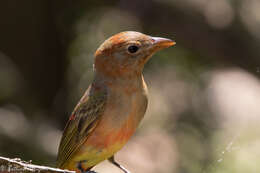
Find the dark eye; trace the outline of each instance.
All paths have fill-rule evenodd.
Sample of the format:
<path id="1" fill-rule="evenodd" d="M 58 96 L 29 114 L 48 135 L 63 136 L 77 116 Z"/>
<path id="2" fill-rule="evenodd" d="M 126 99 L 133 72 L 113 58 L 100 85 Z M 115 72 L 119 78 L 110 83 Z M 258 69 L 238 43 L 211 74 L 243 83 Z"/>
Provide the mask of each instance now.
<path id="1" fill-rule="evenodd" d="M 128 47 L 128 52 L 130 53 L 134 53 L 138 51 L 139 47 L 138 47 L 134 45 Z"/>

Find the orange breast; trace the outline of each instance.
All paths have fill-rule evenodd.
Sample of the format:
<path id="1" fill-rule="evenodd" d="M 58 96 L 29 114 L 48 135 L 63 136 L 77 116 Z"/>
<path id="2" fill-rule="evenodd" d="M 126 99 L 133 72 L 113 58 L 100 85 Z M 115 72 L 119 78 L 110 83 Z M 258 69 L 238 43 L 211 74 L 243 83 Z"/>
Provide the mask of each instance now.
<path id="1" fill-rule="evenodd" d="M 115 127 L 111 127 L 111 124 L 107 123 L 107 121 L 101 121 L 98 125 L 96 129 L 94 131 L 89 137 L 85 144 L 95 146 L 99 148 L 108 148 L 113 145 L 116 144 L 120 144 L 124 145 L 134 133 L 136 128 L 134 124 L 131 115 L 126 122 L 119 128 Z"/>

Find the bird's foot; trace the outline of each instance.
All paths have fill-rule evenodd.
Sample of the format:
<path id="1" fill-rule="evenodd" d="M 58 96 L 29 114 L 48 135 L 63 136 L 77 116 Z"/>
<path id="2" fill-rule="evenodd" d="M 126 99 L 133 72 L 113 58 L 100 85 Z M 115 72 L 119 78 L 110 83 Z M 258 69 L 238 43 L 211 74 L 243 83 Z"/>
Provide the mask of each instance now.
<path id="1" fill-rule="evenodd" d="M 81 173 L 97 173 L 97 172 L 90 170 L 84 170 L 82 166 L 82 163 L 86 161 L 80 161 L 78 164 L 77 168 L 79 169 Z"/>
<path id="2" fill-rule="evenodd" d="M 112 164 L 113 164 L 120 169 L 125 173 L 132 173 L 129 171 L 121 165 L 115 161 L 114 156 L 113 156 L 108 159 Z"/>

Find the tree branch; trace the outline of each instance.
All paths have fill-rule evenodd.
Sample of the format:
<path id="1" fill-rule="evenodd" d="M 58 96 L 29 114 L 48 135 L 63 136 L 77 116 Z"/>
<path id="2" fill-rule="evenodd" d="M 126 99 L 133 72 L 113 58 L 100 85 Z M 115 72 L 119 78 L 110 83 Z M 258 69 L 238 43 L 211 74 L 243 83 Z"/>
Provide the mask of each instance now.
<path id="1" fill-rule="evenodd" d="M 8 158 L 0 157 L 0 173 L 75 173 L 74 171 L 62 170 L 63 169 L 54 168 L 43 166 L 36 165 L 32 164 L 29 162 L 22 161 L 22 160 L 18 158 L 12 159 Z"/>

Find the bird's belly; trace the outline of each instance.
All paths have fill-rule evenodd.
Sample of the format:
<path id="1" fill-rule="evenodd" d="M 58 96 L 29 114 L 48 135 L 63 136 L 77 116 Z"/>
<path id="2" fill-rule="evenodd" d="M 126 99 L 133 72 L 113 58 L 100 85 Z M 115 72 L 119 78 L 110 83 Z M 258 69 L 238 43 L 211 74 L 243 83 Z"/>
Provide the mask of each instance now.
<path id="1" fill-rule="evenodd" d="M 115 128 L 107 127 L 105 127 L 109 125 L 100 123 L 98 126 L 88 138 L 78 151 L 74 160 L 77 161 L 74 163 L 81 161 L 84 169 L 90 168 L 100 162 L 109 158 L 122 148 L 133 134 L 135 130 L 135 129 L 130 127 L 131 123 L 130 122 L 126 122 L 126 124 L 119 129 Z M 108 129 L 105 132 L 104 129 Z"/>

